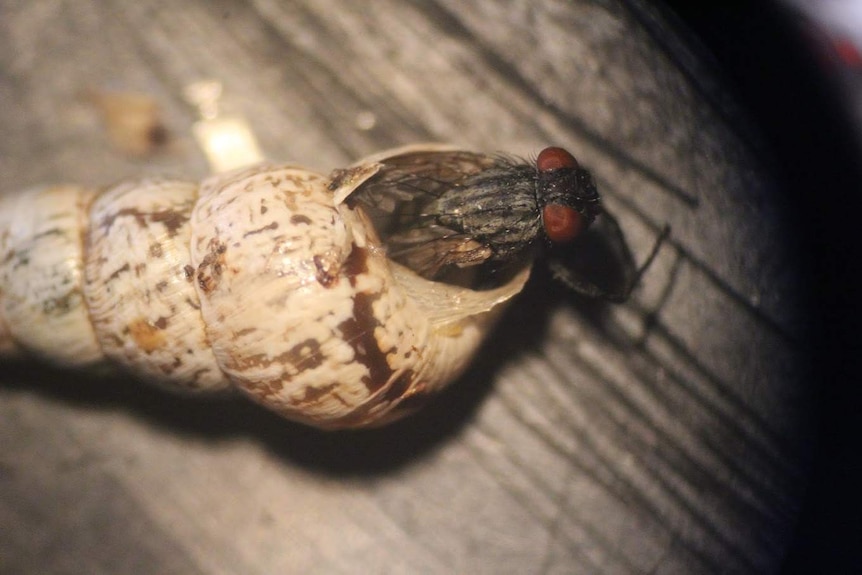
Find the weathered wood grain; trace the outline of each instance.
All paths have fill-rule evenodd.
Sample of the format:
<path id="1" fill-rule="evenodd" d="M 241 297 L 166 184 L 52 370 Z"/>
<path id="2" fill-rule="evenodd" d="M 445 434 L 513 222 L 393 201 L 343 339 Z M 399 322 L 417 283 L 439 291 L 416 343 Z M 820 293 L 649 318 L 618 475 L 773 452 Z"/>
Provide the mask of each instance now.
<path id="1" fill-rule="evenodd" d="M 666 221 L 674 233 L 631 304 L 617 308 L 576 300 L 541 273 L 505 320 L 473 370 L 442 401 L 393 429 L 328 435 L 293 426 L 236 398 L 193 400 L 122 380 L 4 366 L 0 376 L 0 570 L 4 573 L 764 573 L 774 570 L 785 551 L 806 475 L 807 394 L 795 265 L 785 246 L 780 191 L 761 161 L 760 145 L 701 61 L 648 6 L 607 1 L 372 2 L 255 0 L 247 2 L 68 0 L 38 2 L 3 0 L 0 9 L 0 186 L 3 194 L 44 182 L 68 181 L 96 185 L 143 174 L 204 176 L 206 164 L 189 131 L 195 115 L 182 98 L 183 87 L 192 81 L 213 77 L 225 84 L 225 105 L 248 119 L 268 156 L 327 171 L 385 147 L 421 140 L 449 141 L 473 148 L 529 155 L 550 144 L 568 147 L 590 168 L 641 259 Z M 165 149 L 152 158 L 129 158 L 110 145 L 96 112 L 82 95 L 95 88 L 145 92 L 158 101 L 171 136 Z"/>

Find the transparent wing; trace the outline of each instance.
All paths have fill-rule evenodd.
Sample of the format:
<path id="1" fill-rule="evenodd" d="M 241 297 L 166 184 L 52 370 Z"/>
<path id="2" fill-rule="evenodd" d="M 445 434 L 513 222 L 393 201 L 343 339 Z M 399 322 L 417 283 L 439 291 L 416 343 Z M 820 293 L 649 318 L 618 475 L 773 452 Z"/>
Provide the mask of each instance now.
<path id="1" fill-rule="evenodd" d="M 462 151 L 436 151 L 432 152 L 411 152 L 385 159 L 381 170 L 352 194 L 349 201 L 360 205 L 371 219 L 391 258 L 432 280 L 446 267 L 452 265 L 463 267 L 482 263 L 491 255 L 491 250 L 460 231 L 440 224 L 442 216 L 436 203 L 443 195 L 455 191 L 469 178 L 490 168 L 508 165 L 509 160 L 502 157 Z"/>

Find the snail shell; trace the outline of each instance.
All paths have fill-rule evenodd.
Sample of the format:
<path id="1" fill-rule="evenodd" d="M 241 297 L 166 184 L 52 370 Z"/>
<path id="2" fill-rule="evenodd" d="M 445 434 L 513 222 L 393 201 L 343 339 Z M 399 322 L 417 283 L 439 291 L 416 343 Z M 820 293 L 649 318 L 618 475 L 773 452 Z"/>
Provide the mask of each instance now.
<path id="1" fill-rule="evenodd" d="M 529 274 L 529 261 L 502 286 L 480 291 L 426 279 L 387 257 L 386 249 L 366 214 L 346 200 L 382 167 L 380 162 L 406 151 L 450 149 L 437 146 L 415 146 L 378 154 L 328 178 L 294 166 L 257 166 L 214 176 L 200 183 L 153 179 L 125 182 L 97 192 L 72 185 L 41 188 L 0 198 L 0 354 L 8 356 L 28 352 L 64 366 L 118 365 L 144 378 L 191 390 L 213 390 L 233 386 L 287 418 L 330 429 L 385 424 L 414 410 L 462 373 L 505 302 L 521 290 Z"/>

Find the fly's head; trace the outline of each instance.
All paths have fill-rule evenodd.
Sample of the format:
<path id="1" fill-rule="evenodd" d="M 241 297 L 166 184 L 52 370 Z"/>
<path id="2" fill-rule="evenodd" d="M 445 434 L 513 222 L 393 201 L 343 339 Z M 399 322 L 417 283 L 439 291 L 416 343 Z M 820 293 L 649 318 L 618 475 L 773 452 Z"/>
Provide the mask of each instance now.
<path id="1" fill-rule="evenodd" d="M 536 201 L 541 214 L 542 229 L 547 240 L 555 245 L 567 244 L 582 234 L 601 212 L 600 198 L 591 174 L 580 166 L 574 157 L 566 150 L 556 147 L 548 147 L 541 151 L 536 160 Z"/>
<path id="2" fill-rule="evenodd" d="M 599 195 L 591 174 L 582 168 L 571 154 L 562 148 L 550 147 L 543 150 L 536 159 L 537 181 L 537 202 L 540 206 L 543 232 L 552 247 L 563 246 L 571 243 L 584 233 L 600 213 L 605 224 L 605 247 L 615 258 L 608 258 L 602 270 L 587 271 L 580 269 L 582 261 L 589 258 L 577 257 L 572 253 L 550 257 L 547 263 L 555 278 L 574 292 L 593 298 L 599 298 L 618 303 L 626 301 L 656 256 L 661 245 L 669 234 L 669 227 L 665 227 L 656 241 L 647 259 L 641 266 L 637 266 L 619 225 L 614 217 L 601 208 Z M 596 281 L 597 276 L 604 276 L 608 270 L 618 272 L 619 278 L 611 284 Z M 578 247 L 579 256 L 583 247 Z"/>

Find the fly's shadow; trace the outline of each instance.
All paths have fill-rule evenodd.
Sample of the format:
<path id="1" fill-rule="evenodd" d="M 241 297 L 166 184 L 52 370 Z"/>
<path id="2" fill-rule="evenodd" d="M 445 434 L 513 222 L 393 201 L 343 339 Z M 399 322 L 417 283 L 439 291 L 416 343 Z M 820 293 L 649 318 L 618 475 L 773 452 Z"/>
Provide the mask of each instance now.
<path id="1" fill-rule="evenodd" d="M 626 301 L 656 257 L 660 248 L 670 233 L 670 228 L 665 226 L 656 240 L 646 260 L 639 267 L 615 217 L 605 210 L 587 231 L 565 246 L 551 246 L 546 254 L 548 268 L 555 279 L 572 291 L 587 298 L 601 299 L 614 303 L 622 303 Z"/>

